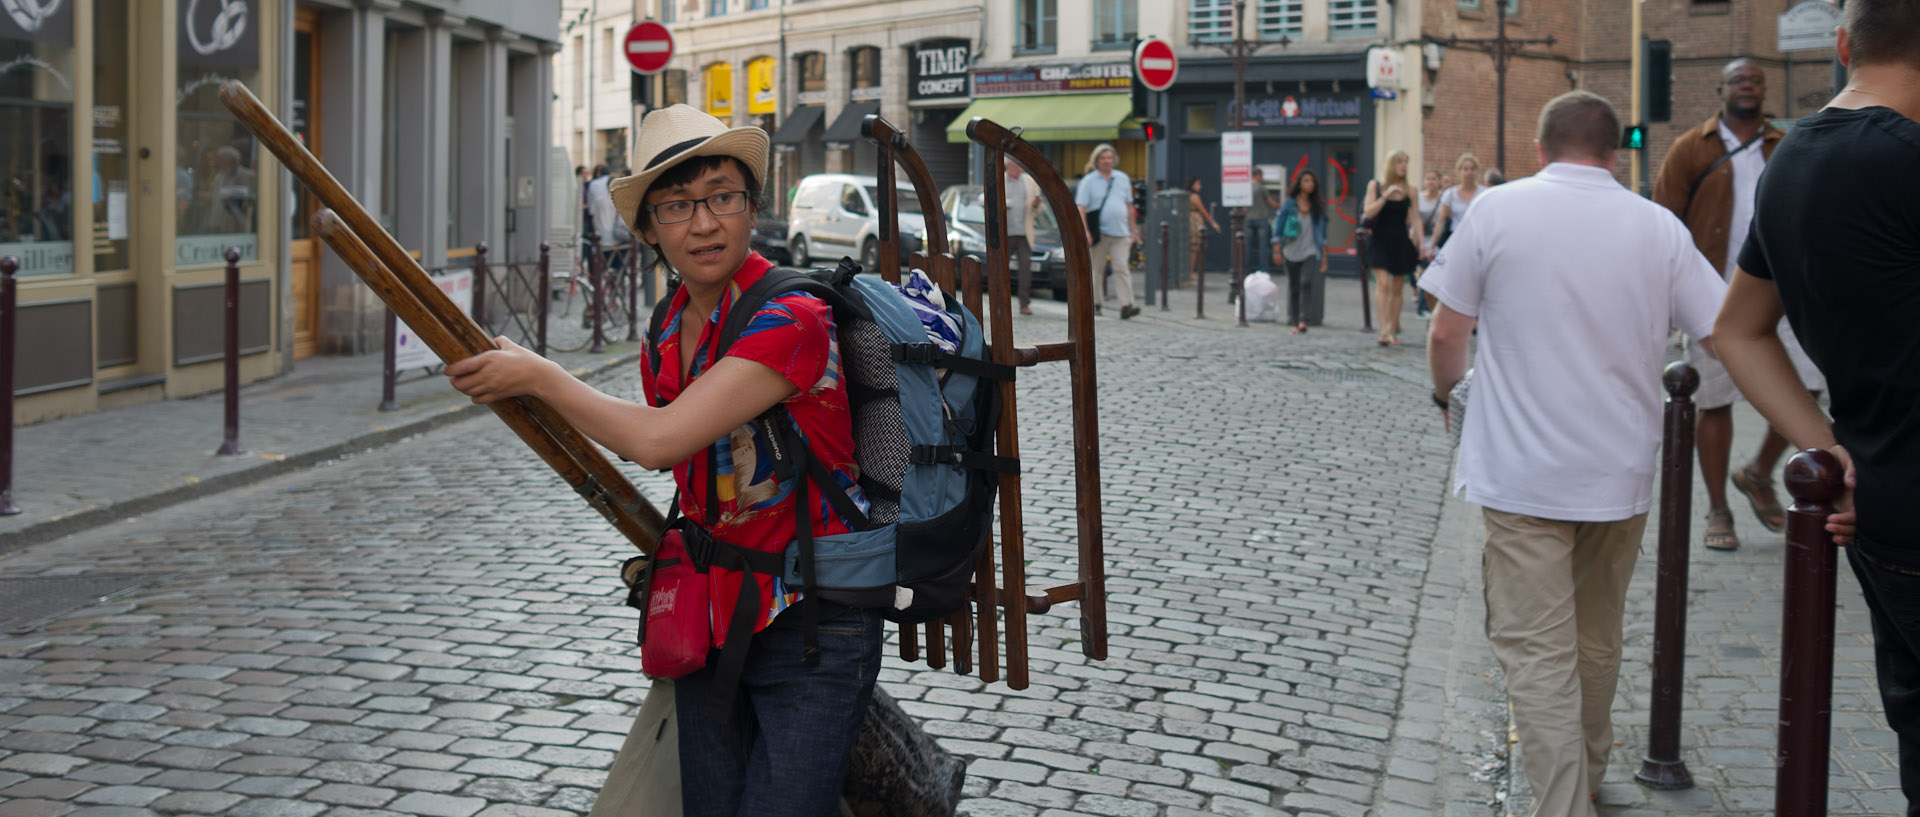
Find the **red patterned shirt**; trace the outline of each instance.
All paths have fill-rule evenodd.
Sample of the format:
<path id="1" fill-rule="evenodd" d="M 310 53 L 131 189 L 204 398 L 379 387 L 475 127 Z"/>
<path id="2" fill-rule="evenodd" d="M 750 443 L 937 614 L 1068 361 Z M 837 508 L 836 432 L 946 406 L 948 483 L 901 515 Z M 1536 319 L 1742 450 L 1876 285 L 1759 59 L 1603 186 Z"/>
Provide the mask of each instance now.
<path id="1" fill-rule="evenodd" d="M 830 306 L 810 294 L 792 293 L 768 300 L 724 354 L 763 364 L 786 378 L 797 391 L 782 403 L 807 442 L 808 451 L 826 467 L 864 513 L 868 505 L 858 486 L 849 406 Z M 772 471 L 769 443 L 757 425 L 748 422 L 672 468 L 681 496 L 681 513 L 722 541 L 771 552 L 781 552 L 796 535 L 794 480 L 806 478 L 803 473 L 782 481 Z M 754 252 L 737 271 L 701 332 L 690 373 L 681 371 L 681 320 L 689 297 L 683 287 L 672 298 L 660 337 L 647 340 L 658 345 L 659 372 L 651 371 L 652 354 L 641 354 L 641 382 L 650 405 L 672 400 L 718 360 L 711 353 L 735 300 L 773 266 Z M 737 598 L 737 574 L 714 569 L 712 592 L 716 647 L 724 641 L 724 626 Z M 822 497 L 817 487 L 809 486 L 810 516 L 815 537 L 851 532 L 851 528 Z M 755 630 L 761 629 L 798 597 L 776 580 L 763 582 L 763 613 Z M 717 463 L 716 496 L 707 496 L 709 462 Z M 709 505 L 716 509 L 716 522 L 707 526 Z"/>

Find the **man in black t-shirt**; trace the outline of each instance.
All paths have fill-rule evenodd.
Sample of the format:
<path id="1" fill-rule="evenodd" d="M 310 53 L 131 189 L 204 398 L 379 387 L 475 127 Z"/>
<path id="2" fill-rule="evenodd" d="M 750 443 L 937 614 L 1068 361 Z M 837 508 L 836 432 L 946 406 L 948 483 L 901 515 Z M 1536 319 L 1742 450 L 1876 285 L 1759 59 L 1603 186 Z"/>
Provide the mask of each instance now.
<path id="1" fill-rule="evenodd" d="M 1920 179 L 1920 36 L 1920 0 L 1849 0 L 1836 50 L 1850 69 L 1848 85 L 1824 110 L 1800 120 L 1772 156 L 1758 188 L 1754 221 L 1713 334 L 1721 359 L 1748 400 L 1798 447 L 1828 449 L 1844 463 L 1848 488 L 1825 525 L 1837 544 L 1843 544 L 1872 614 L 1878 679 L 1888 722 L 1899 736 L 1902 787 L 1909 801 L 1908 815 L 1920 815 L 1920 512 L 1920 298 L 1920 199 L 1912 185 L 1890 181 Z M 1831 425 L 1801 385 L 1773 328 L 1783 311 L 1808 354 L 1827 378 L 1833 416 Z"/>

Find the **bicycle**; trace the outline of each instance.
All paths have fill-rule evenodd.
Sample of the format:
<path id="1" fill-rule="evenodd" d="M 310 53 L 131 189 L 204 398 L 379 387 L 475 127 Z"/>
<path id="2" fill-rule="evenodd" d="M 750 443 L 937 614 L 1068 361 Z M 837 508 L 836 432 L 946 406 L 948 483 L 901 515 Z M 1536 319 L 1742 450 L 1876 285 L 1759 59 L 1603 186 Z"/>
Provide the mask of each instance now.
<path id="1" fill-rule="evenodd" d="M 553 284 L 556 288 L 562 278 L 566 279 L 566 292 L 553 300 L 559 311 L 549 321 L 548 348 L 557 351 L 577 351 L 587 347 L 592 341 L 593 316 L 597 310 L 601 316 L 601 334 L 604 341 L 625 340 L 627 326 L 635 319 L 628 308 L 628 288 L 638 285 L 635 270 L 639 258 L 632 244 L 622 244 L 600 249 L 596 259 L 584 253 L 575 270 L 555 275 Z M 595 288 L 588 266 L 589 262 L 601 264 L 601 285 Z M 578 321 L 572 320 L 576 304 L 579 308 Z"/>

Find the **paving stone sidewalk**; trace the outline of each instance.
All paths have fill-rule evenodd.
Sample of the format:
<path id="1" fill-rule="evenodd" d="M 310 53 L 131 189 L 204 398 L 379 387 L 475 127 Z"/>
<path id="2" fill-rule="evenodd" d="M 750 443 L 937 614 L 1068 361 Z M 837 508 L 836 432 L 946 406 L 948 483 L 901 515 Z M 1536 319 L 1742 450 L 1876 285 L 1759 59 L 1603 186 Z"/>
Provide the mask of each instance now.
<path id="1" fill-rule="evenodd" d="M 382 362 L 376 356 L 312 357 L 297 361 L 289 373 L 242 387 L 239 440 L 245 454 L 216 457 L 224 435 L 224 394 L 219 392 L 193 398 L 142 404 L 14 428 L 14 499 L 22 514 L 0 518 L 0 556 L 31 544 L 259 480 L 426 431 L 487 410 L 473 405 L 449 386 L 445 377 L 420 369 L 406 370 L 396 380 L 396 411 L 380 412 Z M 579 375 L 634 363 L 638 343 L 611 343 L 603 354 L 556 352 L 550 356 Z"/>

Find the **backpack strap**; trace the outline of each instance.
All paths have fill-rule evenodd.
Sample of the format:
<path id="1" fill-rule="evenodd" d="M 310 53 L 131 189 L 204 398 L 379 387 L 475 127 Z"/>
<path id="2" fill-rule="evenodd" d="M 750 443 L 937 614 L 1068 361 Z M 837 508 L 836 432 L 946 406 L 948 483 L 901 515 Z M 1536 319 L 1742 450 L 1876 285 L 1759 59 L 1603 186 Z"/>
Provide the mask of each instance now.
<path id="1" fill-rule="evenodd" d="M 735 709 L 740 679 L 743 673 L 759 609 L 762 576 L 779 576 L 783 570 L 782 554 L 757 550 L 718 540 L 703 526 L 687 525 L 683 530 L 683 539 L 688 549 L 689 557 L 698 568 L 720 567 L 741 572 L 742 579 L 734 608 L 729 618 L 728 633 L 714 668 L 714 693 L 708 700 L 708 714 L 721 723 L 729 723 Z"/>
<path id="2" fill-rule="evenodd" d="M 891 352 L 893 360 L 897 363 L 927 365 L 977 377 L 1012 383 L 1016 378 L 1016 368 L 1010 365 L 998 364 L 982 359 L 977 359 L 951 353 L 930 342 L 893 344 Z"/>

